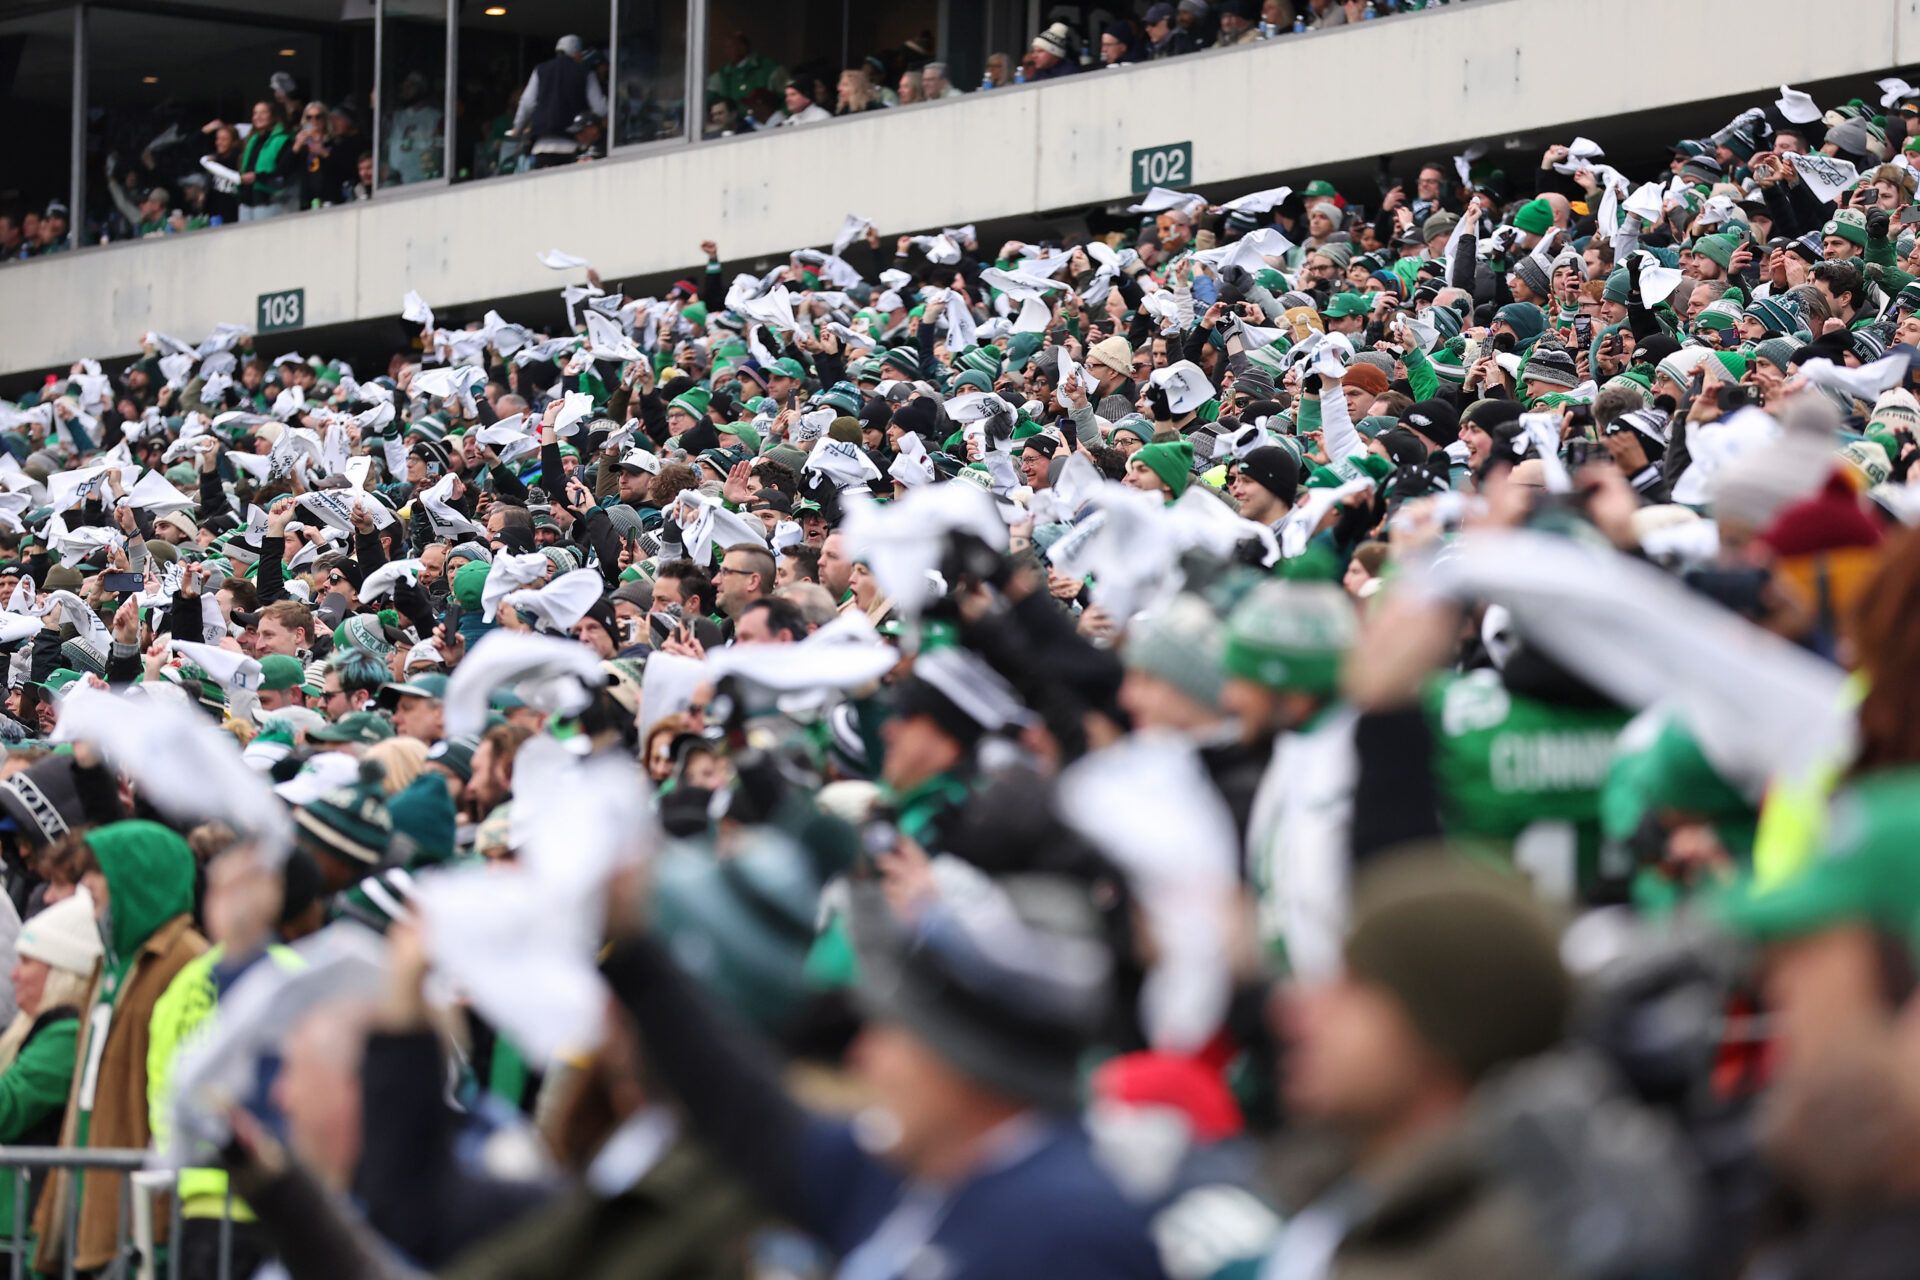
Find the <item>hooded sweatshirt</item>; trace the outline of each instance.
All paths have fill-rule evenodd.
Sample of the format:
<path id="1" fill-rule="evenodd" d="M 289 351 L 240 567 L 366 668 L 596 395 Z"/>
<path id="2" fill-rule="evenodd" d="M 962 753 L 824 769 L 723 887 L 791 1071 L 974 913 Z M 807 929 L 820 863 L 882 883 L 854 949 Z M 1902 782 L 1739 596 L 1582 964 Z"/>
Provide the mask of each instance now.
<path id="1" fill-rule="evenodd" d="M 123 998 L 132 981 L 143 946 L 165 926 L 192 911 L 195 860 L 183 837 L 156 822 L 132 820 L 106 825 L 85 837 L 108 887 L 108 906 L 101 927 L 104 956 L 96 1000 L 81 1036 L 85 1046 L 80 1059 L 82 1076 L 74 1104 L 71 1146 L 87 1147 L 92 1131 L 98 1081 L 107 1044 L 116 1032 L 144 1035 L 146 1028 L 120 1028 Z M 190 931 L 185 936 L 191 940 L 181 962 L 205 950 L 205 942 Z M 84 1196 L 84 1178 L 75 1174 L 75 1200 Z M 139 1117 L 141 1130 L 146 1129 L 144 1109 Z M 138 1059 L 144 1069 L 144 1051 Z"/>

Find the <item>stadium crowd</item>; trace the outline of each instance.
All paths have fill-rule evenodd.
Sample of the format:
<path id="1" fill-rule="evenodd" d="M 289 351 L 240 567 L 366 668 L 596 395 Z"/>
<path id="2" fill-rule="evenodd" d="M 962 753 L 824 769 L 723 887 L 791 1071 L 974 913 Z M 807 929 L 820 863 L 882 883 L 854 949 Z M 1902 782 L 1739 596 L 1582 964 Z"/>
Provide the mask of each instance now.
<path id="1" fill-rule="evenodd" d="M 419 338 L 377 368 L 277 349 L 234 325 L 189 340 L 150 332 L 131 362 L 79 361 L 0 414 L 0 641 L 9 651 L 0 784 L 13 1021 L 0 1039 L 0 1148 L 145 1149 L 178 1174 L 178 1225 L 153 1228 L 181 1275 L 771 1277 L 1875 1277 L 1903 1274 L 1920 1232 L 1912 1169 L 1920 838 L 1920 498 L 1911 476 L 1919 417 L 1918 90 L 1890 77 L 1871 99 L 1821 105 L 1789 88 L 1631 176 L 1576 137 L 1516 174 L 1437 159 L 1364 218 L 1325 180 L 1223 201 L 1156 188 L 1124 236 L 992 245 L 967 226 L 891 236 L 860 217 L 761 276 L 729 270 L 719 251 L 658 297 L 628 297 L 557 249 L 570 326 L 539 333 L 498 314 L 448 326 L 413 292 L 400 305 Z M 124 1264 L 123 1172 L 59 1166 L 0 1198 L 37 1271 Z"/>
<path id="2" fill-rule="evenodd" d="M 0 202 L 0 263 L 44 256 L 85 244 L 170 235 L 369 199 L 377 190 L 445 177 L 444 85 L 418 69 L 397 76 L 394 107 L 376 124 L 368 92 L 322 101 L 285 70 L 273 73 L 241 119 L 187 119 L 163 110 L 107 121 L 103 200 L 77 227 L 65 197 L 34 207 Z M 1121 12 L 1084 37 L 1065 22 L 1048 23 L 1023 54 L 991 53 L 978 86 L 956 84 L 929 31 L 841 66 L 814 56 L 787 68 L 755 47 L 749 32 L 735 32 L 723 43 L 725 62 L 706 76 L 702 136 L 709 139 L 958 96 L 1100 68 L 1112 69 L 1213 48 L 1245 46 L 1279 35 L 1327 29 L 1451 3 L 1447 0 L 1182 0 Z M 568 33 L 523 81 L 501 86 L 485 74 L 460 89 L 454 172 L 462 180 L 602 160 L 614 132 L 623 143 L 681 136 L 680 105 L 661 100 L 653 85 L 624 73 L 616 123 L 609 118 L 613 68 L 606 51 Z M 372 132 L 381 133 L 377 160 Z"/>

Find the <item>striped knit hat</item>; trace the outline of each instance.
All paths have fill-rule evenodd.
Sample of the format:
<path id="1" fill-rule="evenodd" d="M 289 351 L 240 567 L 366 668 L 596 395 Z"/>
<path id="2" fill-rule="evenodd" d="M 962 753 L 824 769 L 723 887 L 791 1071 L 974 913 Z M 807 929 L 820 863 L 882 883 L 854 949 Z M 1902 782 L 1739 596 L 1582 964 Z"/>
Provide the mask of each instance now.
<path id="1" fill-rule="evenodd" d="M 923 369 L 920 354 L 917 348 L 902 345 L 876 353 L 882 366 L 892 366 L 906 373 L 909 379 L 917 379 L 922 376 Z"/>
<path id="2" fill-rule="evenodd" d="M 1787 296 L 1756 299 L 1741 312 L 1742 316 L 1755 319 L 1764 324 L 1769 335 L 1787 335 L 1802 327 L 1803 315 L 1797 299 Z"/>
<path id="3" fill-rule="evenodd" d="M 960 369 L 979 372 L 991 379 L 998 376 L 1002 368 L 1002 356 L 996 348 L 982 345 L 972 348 L 958 356 L 956 362 Z"/>
<path id="4" fill-rule="evenodd" d="M 317 858 L 329 858 L 359 868 L 377 868 L 386 857 L 394 830 L 382 788 L 384 769 L 375 761 L 362 761 L 357 783 L 331 791 L 295 811 L 296 844 Z"/>

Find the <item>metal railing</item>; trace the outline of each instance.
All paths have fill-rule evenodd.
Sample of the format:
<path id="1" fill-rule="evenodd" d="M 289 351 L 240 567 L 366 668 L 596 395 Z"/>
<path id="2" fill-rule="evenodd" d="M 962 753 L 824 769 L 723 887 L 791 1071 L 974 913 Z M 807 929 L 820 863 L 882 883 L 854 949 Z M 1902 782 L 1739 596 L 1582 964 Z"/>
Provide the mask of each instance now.
<path id="1" fill-rule="evenodd" d="M 149 1168 L 151 1153 L 142 1149 L 130 1149 L 0 1146 L 0 1193 L 9 1197 L 13 1211 L 13 1235 L 0 1243 L 8 1259 L 8 1280 L 23 1280 L 32 1275 L 33 1256 L 39 1245 L 30 1232 L 37 1202 L 31 1186 L 35 1175 L 97 1171 L 121 1174 L 116 1239 L 112 1260 L 92 1273 L 101 1280 L 161 1280 L 160 1249 L 155 1233 L 155 1200 L 167 1196 L 168 1230 L 164 1273 L 167 1280 L 181 1280 L 181 1200 L 176 1193 L 180 1170 Z M 216 1280 L 232 1280 L 234 1198 L 229 1186 L 221 1214 Z M 61 1280 L 74 1280 L 80 1204 L 70 1194 L 62 1229 Z M 38 1191 L 46 1195 L 48 1184 L 43 1180 Z"/>

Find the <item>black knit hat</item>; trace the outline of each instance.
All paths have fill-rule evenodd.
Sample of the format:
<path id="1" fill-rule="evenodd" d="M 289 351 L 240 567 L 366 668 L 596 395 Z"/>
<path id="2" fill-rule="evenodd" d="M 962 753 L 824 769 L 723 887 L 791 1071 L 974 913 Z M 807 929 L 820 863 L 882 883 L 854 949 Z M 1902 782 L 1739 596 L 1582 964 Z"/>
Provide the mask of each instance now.
<path id="1" fill-rule="evenodd" d="M 920 436 L 927 441 L 939 443 L 945 433 L 941 433 L 942 415 L 939 402 L 930 397 L 920 396 L 910 400 L 895 410 L 891 421 L 905 430 Z"/>
<path id="2" fill-rule="evenodd" d="M 43 759 L 0 782 L 0 809 L 13 823 L 23 843 L 31 847 L 50 844 L 86 822 L 74 775 L 74 762 L 70 755 L 55 755 Z"/>
<path id="3" fill-rule="evenodd" d="M 1300 478 L 1300 463 L 1288 449 L 1268 444 L 1252 450 L 1236 464 L 1238 472 L 1270 492 L 1291 506 L 1296 500 Z"/>
<path id="4" fill-rule="evenodd" d="M 859 964 L 858 1000 L 871 1018 L 899 1026 L 953 1068 L 996 1095 L 1066 1114 L 1076 1107 L 1078 1067 L 1110 1004 L 1111 984 L 1090 965 L 1040 972 L 1010 964 L 958 917 L 950 929 L 913 933 L 902 927 L 871 882 L 853 889 L 848 921 Z M 1098 921 L 1082 885 L 1043 876 L 1023 876 L 1006 881 L 1007 903 L 1034 932 L 1055 936 L 1061 944 L 1092 953 L 1102 948 Z"/>
<path id="5" fill-rule="evenodd" d="M 1443 447 L 1458 440 L 1460 427 L 1458 410 L 1449 402 L 1441 399 L 1427 399 L 1413 403 L 1402 417 L 1404 423 L 1436 447 Z"/>

